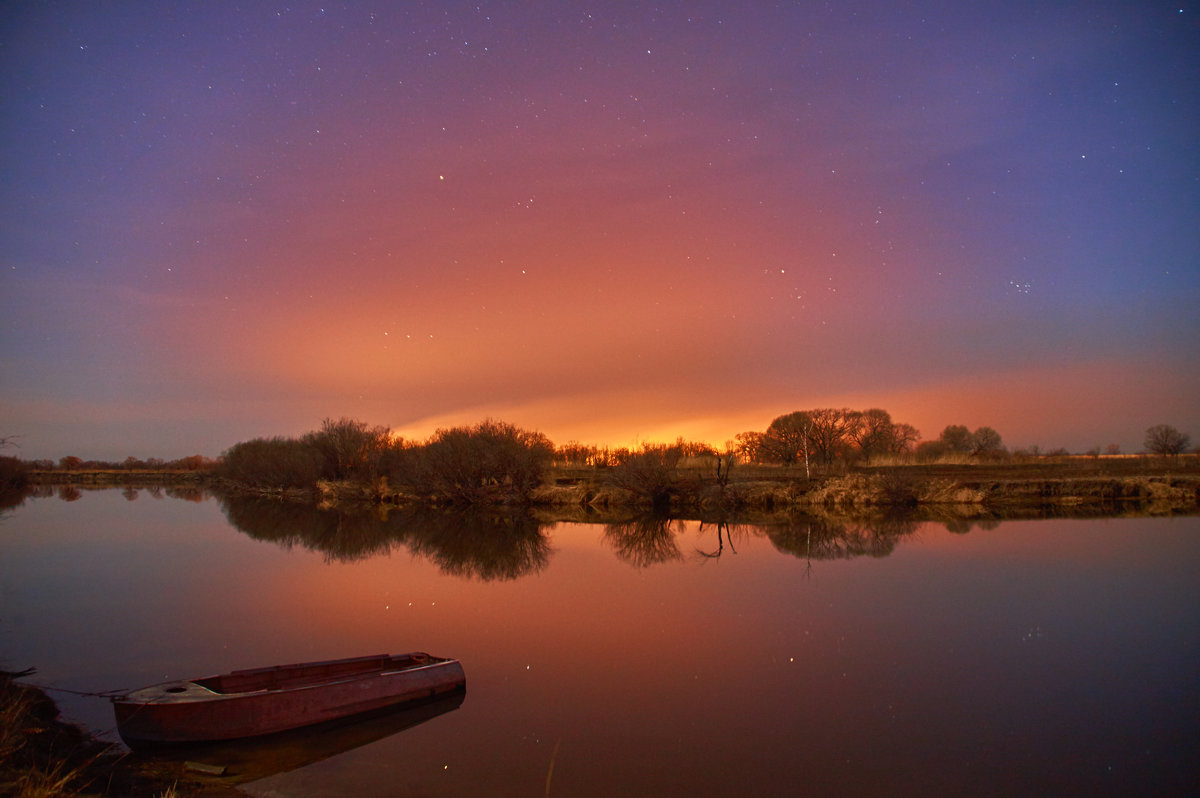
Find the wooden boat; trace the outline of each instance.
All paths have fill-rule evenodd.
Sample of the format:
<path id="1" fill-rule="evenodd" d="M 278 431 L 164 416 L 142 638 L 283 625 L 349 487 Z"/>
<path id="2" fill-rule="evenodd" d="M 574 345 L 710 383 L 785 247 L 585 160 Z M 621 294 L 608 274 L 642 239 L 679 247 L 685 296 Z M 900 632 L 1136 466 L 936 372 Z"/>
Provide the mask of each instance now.
<path id="1" fill-rule="evenodd" d="M 242 670 L 200 679 L 166 682 L 142 688 L 112 698 L 119 734 L 130 743 L 182 743 L 242 738 L 270 734 L 465 690 L 465 674 L 458 660 L 434 657 L 421 652 L 395 656 L 381 655 Z"/>
<path id="2" fill-rule="evenodd" d="M 256 737 L 186 743 L 155 743 L 125 740 L 127 744 L 139 753 L 141 760 L 177 765 L 185 763 L 193 771 L 220 775 L 223 784 L 240 784 L 295 770 L 409 730 L 460 708 L 466 695 L 460 691 L 430 699 L 406 703 L 348 717 Z"/>

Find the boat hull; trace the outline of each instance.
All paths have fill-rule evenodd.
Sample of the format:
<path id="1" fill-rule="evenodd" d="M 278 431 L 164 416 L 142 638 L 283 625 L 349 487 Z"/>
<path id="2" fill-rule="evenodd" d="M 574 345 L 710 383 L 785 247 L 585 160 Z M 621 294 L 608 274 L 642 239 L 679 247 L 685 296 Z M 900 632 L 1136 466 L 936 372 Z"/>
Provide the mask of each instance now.
<path id="1" fill-rule="evenodd" d="M 388 667 L 400 658 L 383 657 L 293 665 L 231 674 L 227 676 L 155 685 L 112 699 L 120 736 L 130 743 L 183 743 L 233 739 L 271 734 L 465 690 L 465 674 L 459 661 L 425 657 L 427 661 L 404 667 Z M 310 675 L 304 681 L 277 679 L 282 686 L 232 692 L 219 692 L 207 687 L 235 675 L 264 673 L 269 671 L 284 675 L 303 672 Z M 382 667 L 365 666 L 358 672 L 348 672 L 345 663 L 375 662 L 383 659 Z M 325 680 L 316 677 L 325 668 L 330 674 Z"/>

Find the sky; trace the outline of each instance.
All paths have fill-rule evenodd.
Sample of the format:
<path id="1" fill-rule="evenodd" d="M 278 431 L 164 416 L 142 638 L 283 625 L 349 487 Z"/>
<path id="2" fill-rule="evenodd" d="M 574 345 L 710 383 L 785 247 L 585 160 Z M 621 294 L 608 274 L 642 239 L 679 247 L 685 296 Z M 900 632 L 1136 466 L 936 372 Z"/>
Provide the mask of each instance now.
<path id="1" fill-rule="evenodd" d="M 882 407 L 932 440 L 948 424 L 995 427 L 1009 447 L 1140 449 L 1146 427 L 1164 422 L 1200 438 L 1200 6 L 1188 2 L 753 2 L 47 2 L 7 2 L 0 14 L 0 430 L 26 459 L 216 456 L 237 441 L 316 430 L 325 417 L 351 417 L 421 439 L 439 428 L 496 418 L 547 434 L 553 441 L 619 445 L 684 438 L 720 444 L 796 409 Z"/>

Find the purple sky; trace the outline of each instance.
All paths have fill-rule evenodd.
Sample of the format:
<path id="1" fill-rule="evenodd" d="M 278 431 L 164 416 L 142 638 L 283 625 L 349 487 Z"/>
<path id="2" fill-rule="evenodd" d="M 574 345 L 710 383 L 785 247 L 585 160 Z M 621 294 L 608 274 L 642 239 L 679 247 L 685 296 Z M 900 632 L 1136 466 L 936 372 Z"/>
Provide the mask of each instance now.
<path id="1" fill-rule="evenodd" d="M 0 436 L 16 436 L 23 458 L 216 455 L 240 439 L 313 430 L 325 416 L 349 416 L 421 437 L 441 426 L 496 418 L 543 431 L 557 443 L 697 438 L 719 444 L 784 412 L 820 406 L 882 407 L 934 438 L 946 424 L 993 425 L 1009 446 L 1140 448 L 1145 427 L 1168 422 L 1200 438 L 1200 157 L 1200 6 L 1149 2 L 578 3 L 8 3 L 0 20 L 3 118 Z"/>

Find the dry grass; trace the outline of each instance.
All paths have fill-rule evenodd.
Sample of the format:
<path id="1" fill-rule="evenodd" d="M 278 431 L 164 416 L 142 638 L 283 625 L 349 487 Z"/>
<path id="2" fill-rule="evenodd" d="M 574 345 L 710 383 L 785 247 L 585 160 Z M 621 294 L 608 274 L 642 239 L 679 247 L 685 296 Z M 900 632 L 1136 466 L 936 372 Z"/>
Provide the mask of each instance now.
<path id="1" fill-rule="evenodd" d="M 0 671 L 0 795 L 16 798 L 80 798 L 94 796 L 137 798 L 184 798 L 188 796 L 242 796 L 236 789 L 187 783 L 181 786 L 173 775 L 150 768 L 127 755 L 115 753 L 109 745 L 94 739 L 77 727 L 59 719 L 57 707 L 40 689 L 13 683 L 13 674 Z"/>
<path id="2" fill-rule="evenodd" d="M 74 735 L 56 735 L 49 724 L 56 712 L 45 698 L 32 689 L 13 684 L 7 676 L 0 676 L 0 780 L 0 793 L 27 798 L 36 798 L 74 794 L 72 786 L 95 757 L 87 757 L 81 762 L 70 756 L 53 756 L 51 752 L 56 745 L 68 752 L 75 748 Z"/>

